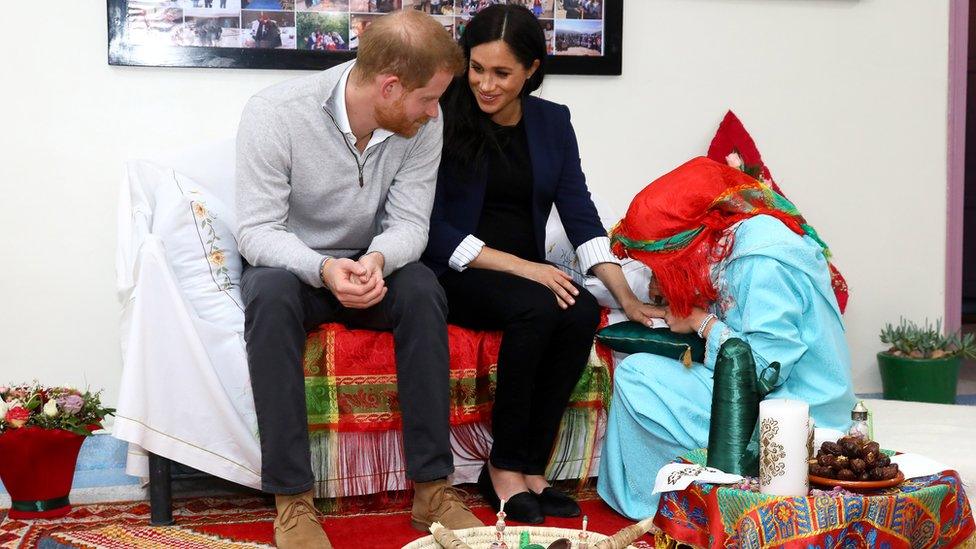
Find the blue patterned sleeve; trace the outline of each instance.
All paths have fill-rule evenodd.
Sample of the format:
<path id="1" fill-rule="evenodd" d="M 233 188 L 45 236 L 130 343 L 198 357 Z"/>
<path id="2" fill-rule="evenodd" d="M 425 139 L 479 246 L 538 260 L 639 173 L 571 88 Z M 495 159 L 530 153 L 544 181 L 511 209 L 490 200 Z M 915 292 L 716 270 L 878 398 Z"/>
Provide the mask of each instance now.
<path id="1" fill-rule="evenodd" d="M 807 346 L 801 338 L 801 319 L 807 299 L 804 289 L 808 284 L 803 276 L 777 260 L 764 256 L 755 255 L 740 258 L 730 263 L 725 274 L 734 309 L 727 317 L 741 321 L 738 326 L 731 326 L 720 320 L 713 324 L 706 343 L 705 366 L 714 369 L 719 349 L 728 338 L 739 338 L 750 344 L 759 370 L 774 361 L 781 364 L 779 384 L 788 379 L 793 367 L 807 351 Z"/>

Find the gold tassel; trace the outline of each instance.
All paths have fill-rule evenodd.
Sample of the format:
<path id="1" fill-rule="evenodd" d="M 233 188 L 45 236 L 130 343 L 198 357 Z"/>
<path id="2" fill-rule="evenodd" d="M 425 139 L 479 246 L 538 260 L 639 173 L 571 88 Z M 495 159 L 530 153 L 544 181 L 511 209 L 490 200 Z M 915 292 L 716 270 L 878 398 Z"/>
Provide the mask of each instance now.
<path id="1" fill-rule="evenodd" d="M 692 358 L 691 351 L 690 347 L 687 347 L 682 356 L 682 362 L 685 367 L 690 369 L 692 366 Z"/>
<path id="2" fill-rule="evenodd" d="M 429 529 L 433 536 L 435 541 L 441 546 L 446 549 L 473 549 L 457 537 L 452 530 L 448 529 L 438 522 L 434 522 Z"/>
<path id="3" fill-rule="evenodd" d="M 624 549 L 649 531 L 654 528 L 653 523 L 653 516 L 639 522 L 633 525 L 627 526 L 612 536 L 595 544 L 594 549 Z"/>

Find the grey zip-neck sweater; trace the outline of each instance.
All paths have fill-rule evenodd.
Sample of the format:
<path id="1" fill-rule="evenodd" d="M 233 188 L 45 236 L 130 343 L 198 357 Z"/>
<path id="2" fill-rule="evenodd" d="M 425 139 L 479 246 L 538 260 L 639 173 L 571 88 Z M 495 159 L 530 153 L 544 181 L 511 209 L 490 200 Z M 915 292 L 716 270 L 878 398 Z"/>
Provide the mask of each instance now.
<path id="1" fill-rule="evenodd" d="M 348 143 L 337 122 L 335 98 L 345 92 L 337 84 L 352 61 L 319 73 L 286 81 L 263 90 L 247 101 L 237 133 L 236 204 L 239 223 L 239 250 L 250 265 L 286 268 L 307 284 L 321 288 L 320 265 L 326 257 L 349 257 L 362 252 L 380 251 L 385 259 L 384 276 L 419 258 L 425 247 L 441 151 L 443 123 L 440 117 L 431 120 L 412 138 L 393 135 L 362 153 Z"/>

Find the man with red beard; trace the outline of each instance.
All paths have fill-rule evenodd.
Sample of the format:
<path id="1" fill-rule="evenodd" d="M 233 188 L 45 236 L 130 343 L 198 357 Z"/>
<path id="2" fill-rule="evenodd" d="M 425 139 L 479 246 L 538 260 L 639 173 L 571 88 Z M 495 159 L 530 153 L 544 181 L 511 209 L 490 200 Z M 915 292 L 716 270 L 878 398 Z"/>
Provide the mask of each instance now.
<path id="1" fill-rule="evenodd" d="M 451 528 L 483 526 L 463 504 L 446 479 L 454 470 L 449 438 L 449 364 L 445 295 L 432 272 L 417 261 L 425 247 L 442 142 L 438 100 L 453 77 L 465 68 L 462 52 L 439 22 L 411 9 L 380 18 L 362 35 L 356 61 L 270 87 L 251 97 L 242 116 L 237 139 L 237 204 L 240 251 L 248 263 L 241 282 L 245 306 L 245 338 L 261 441 L 263 489 L 276 495 L 275 541 L 279 547 L 331 547 L 314 512 L 303 366 L 306 332 L 325 322 L 341 322 L 349 326 L 393 331 L 407 475 L 416 485 L 411 522 L 424 530 L 435 520 Z"/>

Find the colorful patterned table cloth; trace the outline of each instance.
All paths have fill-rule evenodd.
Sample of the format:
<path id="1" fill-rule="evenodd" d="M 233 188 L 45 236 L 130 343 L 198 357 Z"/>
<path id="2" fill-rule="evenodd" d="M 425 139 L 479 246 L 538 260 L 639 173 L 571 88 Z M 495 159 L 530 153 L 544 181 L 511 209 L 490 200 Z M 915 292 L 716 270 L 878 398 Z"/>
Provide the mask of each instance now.
<path id="1" fill-rule="evenodd" d="M 836 548 L 876 548 L 892 549 L 909 548 L 976 547 L 976 526 L 963 485 L 956 471 L 945 471 L 940 474 L 908 480 L 899 486 L 862 495 L 814 496 L 802 498 L 775 497 L 724 486 L 696 483 L 681 491 L 664 493 L 654 522 L 671 543 L 713 548 L 727 547 L 746 548 L 774 547 L 803 549 Z M 696 450 L 678 461 L 705 465 L 705 450 Z"/>
<path id="2" fill-rule="evenodd" d="M 399 429 L 401 424 L 392 333 L 366 330 L 350 330 L 339 324 L 325 324 L 307 337 L 304 362 L 309 431 L 375 432 Z M 497 358 L 501 340 L 501 332 L 484 332 L 449 326 L 451 397 L 451 425 L 461 425 L 488 420 L 494 393 Z M 590 360 L 571 398 L 570 408 L 602 409 L 609 405 L 611 387 L 610 383 L 611 351 L 595 344 Z M 604 309 L 601 325 L 605 325 L 608 312 Z"/>

